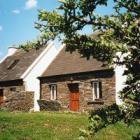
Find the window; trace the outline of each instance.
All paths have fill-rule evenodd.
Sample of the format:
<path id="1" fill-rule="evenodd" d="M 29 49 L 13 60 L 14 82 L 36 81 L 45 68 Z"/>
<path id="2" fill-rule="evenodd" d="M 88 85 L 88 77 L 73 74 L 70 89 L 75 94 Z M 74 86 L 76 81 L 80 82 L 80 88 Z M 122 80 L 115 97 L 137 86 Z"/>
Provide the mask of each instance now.
<path id="1" fill-rule="evenodd" d="M 56 100 L 57 98 L 57 85 L 56 84 L 52 84 L 51 86 L 50 84 L 51 96 L 51 100 Z"/>
<path id="2" fill-rule="evenodd" d="M 19 61 L 19 59 L 17 59 L 13 61 L 7 68 L 9 70 L 15 67 L 16 65 Z"/>
<path id="3" fill-rule="evenodd" d="M 99 99 L 102 98 L 101 87 L 101 82 L 97 81 L 93 81 L 92 84 L 92 94 L 93 100 Z"/>

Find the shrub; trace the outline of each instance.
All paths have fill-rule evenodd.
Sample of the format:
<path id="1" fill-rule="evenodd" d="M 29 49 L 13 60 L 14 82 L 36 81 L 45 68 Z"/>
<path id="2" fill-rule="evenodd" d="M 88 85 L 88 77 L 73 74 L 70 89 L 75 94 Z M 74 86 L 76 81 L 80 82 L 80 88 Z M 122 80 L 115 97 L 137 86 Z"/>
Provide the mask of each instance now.
<path id="1" fill-rule="evenodd" d="M 139 133 L 134 136 L 133 135 L 133 140 L 140 140 L 140 131 Z"/>
<path id="2" fill-rule="evenodd" d="M 112 106 L 107 106 L 99 109 L 97 110 L 91 111 L 89 117 L 89 124 L 87 132 L 86 130 L 81 130 L 80 133 L 80 138 L 91 136 L 95 135 L 96 132 L 105 127 L 111 124 L 113 124 L 123 119 L 125 115 L 124 112 L 122 112 L 118 105 L 114 104 L 110 105 Z"/>
<path id="3" fill-rule="evenodd" d="M 0 108 L 0 112 L 8 112 L 10 110 L 8 108 L 2 107 Z"/>
<path id="4" fill-rule="evenodd" d="M 95 133 L 102 128 L 107 126 L 111 124 L 113 124 L 119 121 L 123 118 L 124 114 L 122 112 L 116 104 L 112 104 L 114 105 L 103 107 L 105 108 L 101 108 L 97 110 L 93 111 L 90 112 L 89 121 L 89 125 L 90 123 L 88 130 L 89 128 L 90 134 L 94 134 Z"/>

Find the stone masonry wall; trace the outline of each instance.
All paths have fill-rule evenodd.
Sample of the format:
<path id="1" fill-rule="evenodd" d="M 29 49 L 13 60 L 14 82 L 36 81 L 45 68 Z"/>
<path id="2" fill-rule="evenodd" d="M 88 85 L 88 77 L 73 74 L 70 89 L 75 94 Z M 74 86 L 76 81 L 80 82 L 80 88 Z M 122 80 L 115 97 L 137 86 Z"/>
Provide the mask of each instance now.
<path id="1" fill-rule="evenodd" d="M 24 111 L 26 112 L 33 108 L 34 104 L 33 105 L 34 99 L 34 93 L 32 92 L 26 92 L 24 86 L 10 86 L 8 87 L 2 87 L 3 91 L 3 93 L 4 99 L 3 104 L 0 105 L 0 108 L 7 109 L 5 110 L 12 111 Z"/>
<path id="2" fill-rule="evenodd" d="M 109 105 L 115 102 L 115 78 L 113 73 L 111 72 L 99 72 L 97 73 L 92 73 L 86 74 L 80 75 L 82 74 L 73 75 L 65 77 L 57 78 L 54 77 L 49 79 L 45 79 L 41 81 L 41 99 L 44 100 L 50 100 L 51 96 L 50 90 L 50 86 L 48 86 L 52 83 L 56 83 L 57 85 L 57 101 L 59 101 L 60 102 L 63 109 L 68 110 L 69 110 L 69 94 L 70 92 L 68 86 L 69 83 L 79 83 L 80 101 L 80 111 L 84 111 L 94 109 L 107 105 Z M 96 103 L 92 101 L 92 89 L 91 82 L 95 80 L 97 80 L 101 81 L 102 85 L 102 97 L 101 101 L 103 102 Z"/>

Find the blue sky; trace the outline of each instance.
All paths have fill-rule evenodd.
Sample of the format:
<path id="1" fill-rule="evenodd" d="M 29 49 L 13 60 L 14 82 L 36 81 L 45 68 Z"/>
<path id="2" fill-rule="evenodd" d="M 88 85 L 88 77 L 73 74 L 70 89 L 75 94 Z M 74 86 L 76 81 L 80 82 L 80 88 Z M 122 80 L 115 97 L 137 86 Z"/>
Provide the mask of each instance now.
<path id="1" fill-rule="evenodd" d="M 38 13 L 37 9 L 46 9 L 50 11 L 51 11 L 57 7 L 58 7 L 59 4 L 58 4 L 57 0 L 0 0 L 0 60 L 7 52 L 7 48 L 13 45 L 17 45 L 25 42 L 30 40 L 30 41 L 37 38 L 36 37 L 40 34 L 39 33 L 34 27 L 34 23 L 37 21 Z M 97 12 L 99 12 L 101 14 L 107 14 L 112 12 L 112 8 L 113 2 L 110 0 L 109 0 L 109 4 L 108 7 L 104 8 L 102 7 L 98 7 Z"/>

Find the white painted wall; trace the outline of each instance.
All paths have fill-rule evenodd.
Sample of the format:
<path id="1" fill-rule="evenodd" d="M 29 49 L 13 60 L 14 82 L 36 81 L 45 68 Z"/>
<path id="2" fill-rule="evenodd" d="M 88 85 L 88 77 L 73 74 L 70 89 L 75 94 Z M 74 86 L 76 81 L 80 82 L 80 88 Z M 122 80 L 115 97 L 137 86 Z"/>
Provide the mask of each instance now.
<path id="1" fill-rule="evenodd" d="M 54 44 L 51 42 L 46 48 L 40 55 L 26 71 L 21 77 L 23 80 L 25 84 L 26 91 L 33 91 L 34 93 L 34 111 L 39 111 L 40 109 L 38 104 L 37 101 L 38 100 L 40 99 L 40 80 L 39 82 L 38 77 L 42 75 L 43 73 L 55 58 L 62 49 L 65 46 L 63 45 L 62 45 L 58 48 L 56 48 Z"/>
<path id="2" fill-rule="evenodd" d="M 125 69 L 126 69 L 125 65 L 121 66 L 117 65 L 115 67 L 115 77 L 116 91 L 116 103 L 119 105 L 123 104 L 122 103 L 122 101 L 119 96 L 120 94 L 119 93 L 125 86 L 126 76 L 123 75 Z M 125 56 L 120 53 L 122 52 L 119 52 L 115 55 L 119 56 L 121 62 L 123 59 L 124 57 Z"/>

